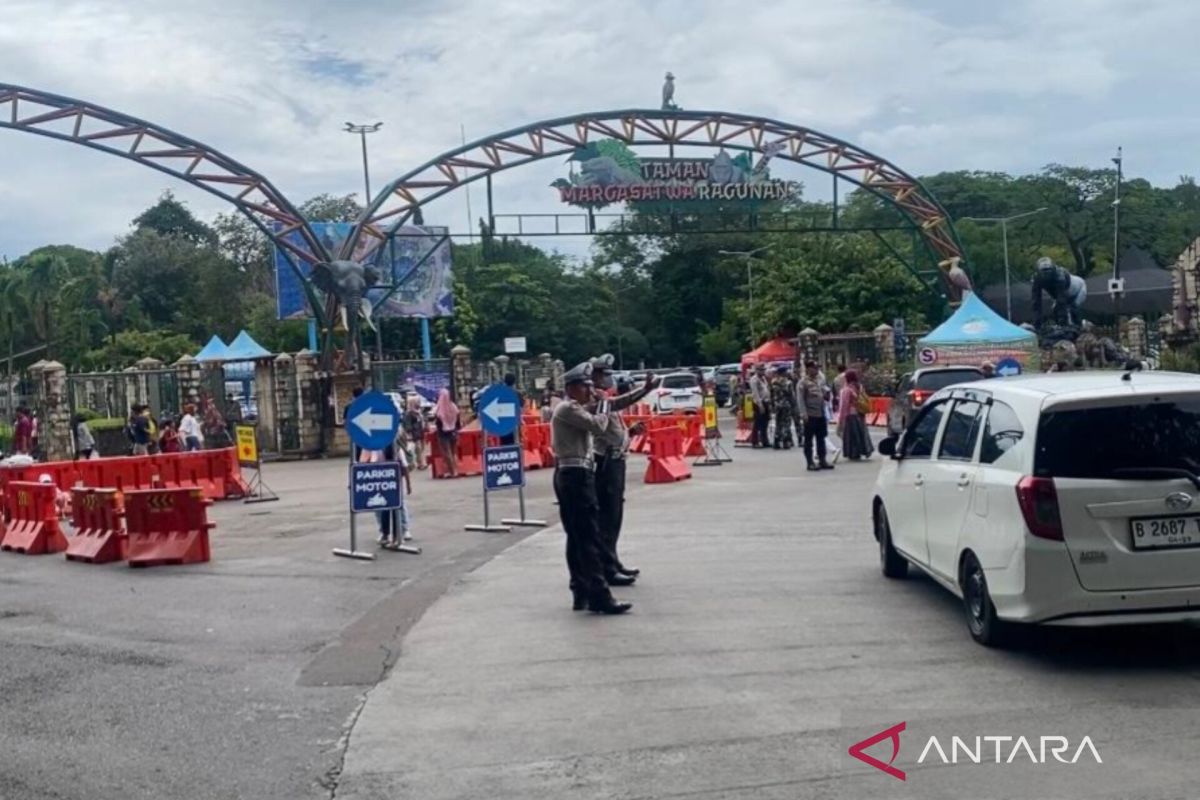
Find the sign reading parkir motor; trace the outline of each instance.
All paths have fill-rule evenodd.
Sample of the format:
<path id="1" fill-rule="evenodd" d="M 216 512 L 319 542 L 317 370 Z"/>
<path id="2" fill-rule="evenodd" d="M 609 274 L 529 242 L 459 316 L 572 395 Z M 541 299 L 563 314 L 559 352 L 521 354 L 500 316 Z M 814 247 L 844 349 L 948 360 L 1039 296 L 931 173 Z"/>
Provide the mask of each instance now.
<path id="1" fill-rule="evenodd" d="M 258 453 L 256 437 L 256 430 L 253 426 L 245 425 L 235 425 L 237 453 L 238 461 L 241 466 L 252 467 L 258 465 Z"/>

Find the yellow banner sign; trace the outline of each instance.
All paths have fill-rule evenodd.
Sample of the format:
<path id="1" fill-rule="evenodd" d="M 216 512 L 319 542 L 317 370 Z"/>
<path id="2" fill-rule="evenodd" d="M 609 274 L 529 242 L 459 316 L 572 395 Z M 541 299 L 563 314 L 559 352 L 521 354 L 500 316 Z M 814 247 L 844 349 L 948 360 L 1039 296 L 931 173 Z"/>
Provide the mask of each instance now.
<path id="1" fill-rule="evenodd" d="M 705 395 L 703 403 L 704 421 L 704 425 L 707 431 L 711 433 L 716 431 L 718 427 L 718 416 L 716 398 L 712 395 Z"/>
<path id="2" fill-rule="evenodd" d="M 235 425 L 238 462 L 243 465 L 252 466 L 258 464 L 258 454 L 255 427 L 247 425 Z"/>

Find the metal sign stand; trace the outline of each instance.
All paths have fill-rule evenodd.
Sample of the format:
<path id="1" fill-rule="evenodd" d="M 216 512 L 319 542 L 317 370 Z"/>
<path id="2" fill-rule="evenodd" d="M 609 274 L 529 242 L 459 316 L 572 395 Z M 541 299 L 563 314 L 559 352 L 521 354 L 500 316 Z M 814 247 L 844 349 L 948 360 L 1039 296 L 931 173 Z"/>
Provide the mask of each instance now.
<path id="1" fill-rule="evenodd" d="M 391 528 L 393 535 L 399 543 L 395 545 L 385 547 L 388 551 L 420 555 L 422 551 L 419 546 L 403 544 L 401 539 L 397 534 L 400 530 L 400 524 L 402 509 L 394 509 L 390 512 L 391 516 Z M 406 503 L 403 493 L 405 488 L 401 486 L 402 502 Z"/>
<path id="2" fill-rule="evenodd" d="M 335 556 L 370 561 L 375 560 L 375 554 L 357 550 L 356 514 L 352 509 L 349 517 L 350 549 L 340 548 L 335 548 L 331 551 Z M 354 458 L 355 446 L 352 441 L 350 448 L 349 462 L 351 466 L 355 463 Z M 351 472 L 349 468 L 347 472 L 348 479 L 347 490 L 349 494 L 352 489 L 349 482 Z"/>
<path id="3" fill-rule="evenodd" d="M 381 451 L 394 442 L 400 422 L 400 415 L 391 399 L 379 391 L 371 390 L 356 398 L 346 409 L 344 420 L 346 431 L 350 439 L 349 468 L 347 472 L 348 482 L 347 489 L 350 496 L 350 549 L 336 548 L 332 551 L 335 556 L 371 561 L 375 560 L 376 555 L 357 549 L 357 530 L 353 496 L 354 491 L 353 482 L 355 448 Z M 404 500 L 402 479 L 399 488 L 401 505 Z M 391 510 L 393 526 L 397 522 L 394 509 Z M 402 552 L 421 552 L 416 548 L 409 548 Z"/>
<path id="4" fill-rule="evenodd" d="M 719 466 L 725 463 L 732 462 L 732 457 L 723 447 L 720 442 L 721 436 L 718 424 L 716 400 L 714 395 L 706 394 L 704 398 L 704 408 L 705 422 L 703 432 L 704 449 L 705 453 L 694 461 L 691 466 Z"/>
<path id="5" fill-rule="evenodd" d="M 509 518 L 502 519 L 503 524 L 530 527 L 544 527 L 548 524 L 545 520 L 528 519 L 526 515 L 526 507 L 524 491 L 524 480 L 518 488 L 519 510 L 520 518 Z M 522 426 L 518 425 L 515 434 L 515 442 L 521 449 L 520 454 L 521 470 L 524 475 L 524 450 L 522 442 L 523 435 Z"/>
<path id="6" fill-rule="evenodd" d="M 485 473 L 483 489 L 483 498 L 484 520 L 483 525 L 473 524 L 464 525 L 464 530 L 470 531 L 491 532 L 511 532 L 512 528 L 506 524 L 494 525 L 490 524 L 489 491 L 486 484 L 486 473 Z"/>

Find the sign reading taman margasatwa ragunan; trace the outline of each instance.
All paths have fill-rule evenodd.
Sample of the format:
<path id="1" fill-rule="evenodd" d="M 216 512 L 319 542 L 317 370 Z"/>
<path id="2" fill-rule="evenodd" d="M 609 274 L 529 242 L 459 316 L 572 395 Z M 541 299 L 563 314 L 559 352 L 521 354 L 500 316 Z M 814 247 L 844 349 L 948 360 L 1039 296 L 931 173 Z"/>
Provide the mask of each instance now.
<path id="1" fill-rule="evenodd" d="M 769 158 L 763 156 L 754 164 L 748 151 L 732 156 L 723 149 L 710 159 L 680 159 L 640 158 L 622 142 L 609 139 L 596 141 L 577 149 L 569 160 L 579 165 L 568 178 L 559 179 L 552 184 L 559 192 L 560 200 L 570 204 L 596 207 L 621 202 L 697 201 L 745 203 L 778 201 L 800 198 L 802 183 L 771 178 L 767 166 Z"/>

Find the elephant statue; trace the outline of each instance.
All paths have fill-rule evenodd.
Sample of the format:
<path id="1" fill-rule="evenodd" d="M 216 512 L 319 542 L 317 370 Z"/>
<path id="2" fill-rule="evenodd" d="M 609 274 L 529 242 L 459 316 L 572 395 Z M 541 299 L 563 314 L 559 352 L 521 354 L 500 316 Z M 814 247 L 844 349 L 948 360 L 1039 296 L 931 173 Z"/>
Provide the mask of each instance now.
<path id="1" fill-rule="evenodd" d="M 311 276 L 312 284 L 336 302 L 327 304 L 328 316 L 331 325 L 334 317 L 333 310 L 340 306 L 343 322 L 347 331 L 345 361 L 355 369 L 361 369 L 361 355 L 359 345 L 359 317 L 366 321 L 368 327 L 374 329 L 374 324 L 371 318 L 371 305 L 366 296 L 367 291 L 381 281 L 380 273 L 374 267 L 350 260 L 335 260 L 317 264 L 312 269 Z"/>

